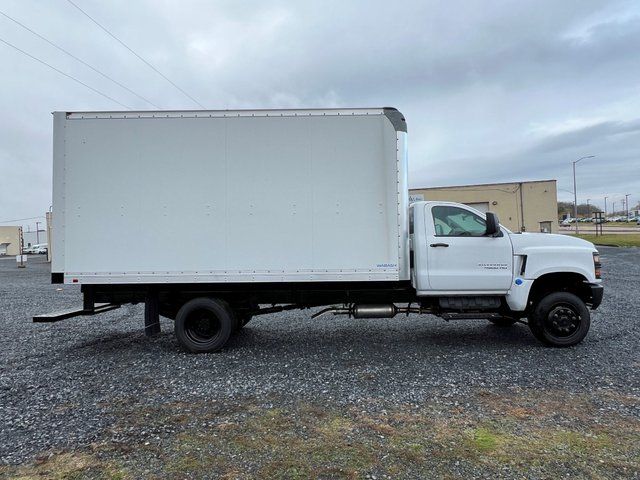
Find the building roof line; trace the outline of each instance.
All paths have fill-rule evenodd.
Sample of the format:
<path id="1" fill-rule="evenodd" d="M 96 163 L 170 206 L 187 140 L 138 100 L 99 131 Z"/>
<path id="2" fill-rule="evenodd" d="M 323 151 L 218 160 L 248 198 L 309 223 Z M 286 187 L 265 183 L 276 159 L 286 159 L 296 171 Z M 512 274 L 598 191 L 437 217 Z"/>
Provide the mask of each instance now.
<path id="1" fill-rule="evenodd" d="M 463 188 L 484 187 L 502 185 L 513 185 L 534 183 L 557 182 L 557 179 L 549 179 L 545 180 L 536 180 L 526 181 L 518 182 L 520 181 L 502 182 L 490 183 L 476 184 L 464 185 L 444 186 L 422 187 L 412 187 L 408 190 L 422 190 L 445 189 L 459 189 Z"/>

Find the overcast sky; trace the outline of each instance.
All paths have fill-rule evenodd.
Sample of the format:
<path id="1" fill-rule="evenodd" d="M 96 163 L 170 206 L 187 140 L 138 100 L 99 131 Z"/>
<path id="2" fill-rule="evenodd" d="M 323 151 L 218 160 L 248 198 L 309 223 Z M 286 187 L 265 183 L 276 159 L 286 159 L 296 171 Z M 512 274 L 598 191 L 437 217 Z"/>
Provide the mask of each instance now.
<path id="1" fill-rule="evenodd" d="M 585 155 L 597 155 L 578 165 L 578 200 L 601 204 L 605 194 L 618 205 L 627 192 L 635 205 L 640 193 L 640 1 L 549 0 L 477 1 L 266 1 L 74 0 L 77 4 L 207 108 L 349 107 L 395 106 L 405 114 L 409 125 L 410 185 L 414 187 L 557 178 L 560 201 L 572 198 L 571 161 Z M 43 215 L 51 203 L 51 114 L 55 110 L 122 110 L 121 106 L 0 43 L 2 127 L 0 131 L 0 221 Z M 169 109 L 198 108 L 196 104 L 111 38 L 65 0 L 3 0 L 0 10 L 76 55 L 158 106 Z M 42 41 L 8 19 L 0 15 L 0 37 L 126 105 L 140 110 L 154 107 Z"/>

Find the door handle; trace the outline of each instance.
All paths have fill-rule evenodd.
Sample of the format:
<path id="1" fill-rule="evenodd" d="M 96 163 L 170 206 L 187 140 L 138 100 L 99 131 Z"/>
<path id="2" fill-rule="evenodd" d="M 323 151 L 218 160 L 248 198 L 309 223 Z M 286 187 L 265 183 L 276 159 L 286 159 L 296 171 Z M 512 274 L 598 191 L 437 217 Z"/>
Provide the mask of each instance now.
<path id="1" fill-rule="evenodd" d="M 430 247 L 449 247 L 449 244 L 443 243 L 434 243 L 430 244 Z"/>

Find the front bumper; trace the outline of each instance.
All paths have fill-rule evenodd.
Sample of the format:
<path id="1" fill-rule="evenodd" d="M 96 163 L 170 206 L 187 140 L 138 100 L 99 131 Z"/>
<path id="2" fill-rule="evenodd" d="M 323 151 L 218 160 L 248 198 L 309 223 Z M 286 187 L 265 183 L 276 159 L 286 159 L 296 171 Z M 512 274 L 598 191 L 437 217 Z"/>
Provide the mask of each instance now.
<path id="1" fill-rule="evenodd" d="M 591 309 L 596 310 L 601 303 L 603 296 L 604 290 L 604 286 L 600 283 L 593 283 L 589 284 L 590 289 L 591 297 L 589 304 L 591 305 Z"/>

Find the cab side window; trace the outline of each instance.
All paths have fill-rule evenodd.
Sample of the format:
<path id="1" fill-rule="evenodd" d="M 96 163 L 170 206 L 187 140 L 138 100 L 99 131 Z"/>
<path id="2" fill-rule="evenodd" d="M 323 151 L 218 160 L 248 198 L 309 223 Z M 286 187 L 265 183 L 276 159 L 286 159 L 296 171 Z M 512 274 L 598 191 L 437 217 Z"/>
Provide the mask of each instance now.
<path id="1" fill-rule="evenodd" d="M 484 236 L 486 231 L 486 220 L 467 210 L 453 206 L 433 206 L 432 211 L 436 236 Z"/>

